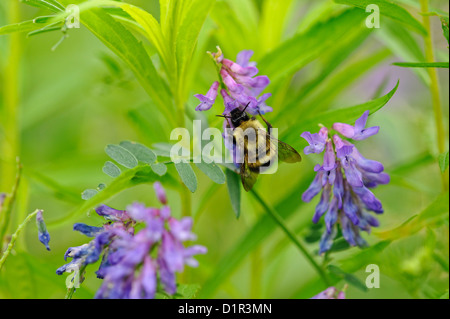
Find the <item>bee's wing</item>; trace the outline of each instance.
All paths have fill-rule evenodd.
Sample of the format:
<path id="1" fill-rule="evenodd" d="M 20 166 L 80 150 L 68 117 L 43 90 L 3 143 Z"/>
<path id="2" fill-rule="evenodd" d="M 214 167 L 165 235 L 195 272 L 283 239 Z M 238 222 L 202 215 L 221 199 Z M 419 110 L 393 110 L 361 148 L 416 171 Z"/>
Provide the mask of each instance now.
<path id="1" fill-rule="evenodd" d="M 278 151 L 278 160 L 288 163 L 293 163 L 300 162 L 302 159 L 300 154 L 291 146 L 283 142 L 278 140 L 272 136 L 268 134 L 267 133 L 267 138 L 270 139 L 271 148 Z"/>
<path id="2" fill-rule="evenodd" d="M 251 190 L 256 182 L 258 175 L 257 173 L 251 171 L 248 166 L 246 159 L 241 165 L 240 170 L 241 180 L 244 188 L 247 192 Z"/>

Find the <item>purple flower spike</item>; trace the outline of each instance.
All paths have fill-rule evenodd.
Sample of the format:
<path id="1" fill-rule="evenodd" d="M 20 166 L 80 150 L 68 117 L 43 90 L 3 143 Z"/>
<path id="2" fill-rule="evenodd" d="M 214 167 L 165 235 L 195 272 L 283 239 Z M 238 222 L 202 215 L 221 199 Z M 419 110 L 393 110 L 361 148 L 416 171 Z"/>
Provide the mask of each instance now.
<path id="1" fill-rule="evenodd" d="M 47 230 L 46 225 L 43 218 L 43 211 L 39 210 L 36 215 L 36 222 L 38 230 L 38 238 L 41 243 L 45 246 L 48 251 L 50 251 L 49 243 L 50 239 L 50 236 Z"/>
<path id="2" fill-rule="evenodd" d="M 366 129 L 365 127 L 369 115 L 369 111 L 365 111 L 359 119 L 357 119 L 354 126 L 348 124 L 340 123 L 333 123 L 333 129 L 337 131 L 346 137 L 355 140 L 363 140 L 373 135 L 377 134 L 379 130 L 379 126 L 371 127 Z"/>
<path id="3" fill-rule="evenodd" d="M 369 189 L 379 185 L 389 183 L 390 179 L 389 174 L 383 173 L 384 167 L 380 162 L 364 158 L 353 144 L 335 134 L 331 141 L 328 137 L 328 128 L 322 127 L 318 133 L 305 132 L 301 135 L 310 145 L 305 148 L 305 154 L 319 153 L 325 150 L 323 165 L 317 164 L 313 169 L 318 173 L 312 183 L 302 196 L 303 201 L 308 202 L 322 190 L 322 194 L 313 217 L 313 222 L 317 223 L 324 214 L 326 230 L 321 239 L 319 246 L 319 253 L 321 254 L 327 251 L 332 247 L 333 241 L 339 228 L 345 240 L 352 246 L 366 247 L 368 243 L 361 237 L 361 230 L 370 233 L 372 227 L 378 227 L 379 222 L 370 212 L 378 214 L 383 213 L 383 208 L 381 203 Z M 369 112 L 365 112 L 361 118 L 356 121 L 355 126 L 339 123 L 334 123 L 333 128 L 346 137 L 356 139 L 363 139 L 378 132 L 379 127 L 364 129 Z"/>
<path id="4" fill-rule="evenodd" d="M 215 81 L 211 86 L 209 90 L 206 95 L 197 94 L 193 96 L 199 99 L 201 103 L 197 106 L 195 110 L 198 111 L 205 111 L 211 109 L 211 108 L 215 102 L 215 100 L 218 94 L 219 82 Z"/>
<path id="5" fill-rule="evenodd" d="M 325 148 L 326 138 L 325 138 L 321 135 L 318 133 L 311 134 L 310 132 L 303 132 L 300 136 L 306 140 L 309 144 L 309 146 L 304 147 L 304 154 L 307 155 L 314 153 L 318 154 L 323 152 Z"/>
<path id="6" fill-rule="evenodd" d="M 153 185 L 154 189 L 159 201 L 164 205 L 168 204 L 167 203 L 167 198 L 166 193 L 160 182 L 155 182 Z"/>

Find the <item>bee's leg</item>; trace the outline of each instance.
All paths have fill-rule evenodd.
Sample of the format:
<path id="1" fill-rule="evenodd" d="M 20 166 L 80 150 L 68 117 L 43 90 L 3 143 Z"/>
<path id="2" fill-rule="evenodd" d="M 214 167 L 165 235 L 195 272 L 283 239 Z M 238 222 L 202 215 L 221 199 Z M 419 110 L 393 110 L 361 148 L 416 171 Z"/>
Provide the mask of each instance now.
<path id="1" fill-rule="evenodd" d="M 272 125 L 264 118 L 262 114 L 258 111 L 258 113 L 267 126 L 268 133 L 271 134 L 272 129 Z"/>

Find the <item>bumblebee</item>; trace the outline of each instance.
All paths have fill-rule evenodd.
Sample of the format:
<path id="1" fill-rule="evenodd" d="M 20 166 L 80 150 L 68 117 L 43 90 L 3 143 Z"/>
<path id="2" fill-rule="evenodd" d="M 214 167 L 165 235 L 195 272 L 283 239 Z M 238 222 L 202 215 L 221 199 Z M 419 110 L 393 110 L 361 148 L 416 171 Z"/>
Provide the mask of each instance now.
<path id="1" fill-rule="evenodd" d="M 258 112 L 261 118 L 267 126 L 267 131 L 255 116 L 251 116 L 245 111 L 248 105 L 242 110 L 238 108 L 231 111 L 229 115 L 217 115 L 226 118 L 227 122 L 227 128 L 231 128 L 230 121 L 233 127 L 233 143 L 238 158 L 240 158 L 240 174 L 243 187 L 247 192 L 250 191 L 256 182 L 258 176 L 263 170 L 267 170 L 276 159 L 283 162 L 292 163 L 301 162 L 301 155 L 291 146 L 283 142 L 278 140 L 271 135 L 272 127 L 270 123 Z"/>

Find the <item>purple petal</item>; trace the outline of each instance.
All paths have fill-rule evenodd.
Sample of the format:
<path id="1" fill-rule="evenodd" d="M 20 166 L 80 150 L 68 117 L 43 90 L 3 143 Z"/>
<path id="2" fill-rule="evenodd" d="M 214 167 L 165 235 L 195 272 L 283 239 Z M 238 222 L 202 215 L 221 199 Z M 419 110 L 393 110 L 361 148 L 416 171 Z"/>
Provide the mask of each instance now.
<path id="1" fill-rule="evenodd" d="M 383 165 L 380 162 L 364 158 L 359 152 L 356 147 L 349 143 L 349 144 L 353 146 L 352 152 L 351 152 L 350 156 L 355 159 L 357 166 L 363 170 L 368 172 L 375 173 L 379 173 L 383 171 L 384 169 Z"/>
<path id="2" fill-rule="evenodd" d="M 166 193 L 161 183 L 157 181 L 157 182 L 154 183 L 153 186 L 158 199 L 163 205 L 166 205 L 167 203 L 167 198 Z"/>
<path id="3" fill-rule="evenodd" d="M 380 127 L 379 126 L 375 126 L 365 129 L 360 130 L 362 131 L 356 131 L 354 136 L 351 138 L 354 140 L 363 140 L 371 136 L 376 135 L 379 131 Z"/>
<path id="4" fill-rule="evenodd" d="M 338 202 L 336 198 L 334 196 L 333 198 L 330 205 L 329 206 L 328 212 L 326 213 L 325 218 L 324 218 L 328 234 L 329 233 L 330 233 L 338 218 Z"/>
<path id="5" fill-rule="evenodd" d="M 83 223 L 75 223 L 73 227 L 74 232 L 75 231 L 78 231 L 87 236 L 88 237 L 95 237 L 96 234 L 102 231 L 103 231 L 103 227 L 100 227 L 90 226 Z"/>
<path id="6" fill-rule="evenodd" d="M 335 299 L 334 296 L 336 295 L 337 291 L 338 290 L 334 287 L 329 287 L 324 291 L 313 297 L 310 299 Z"/>
<path id="7" fill-rule="evenodd" d="M 126 220 L 130 218 L 126 212 L 127 211 L 121 210 L 117 210 L 112 208 L 105 205 L 99 205 L 95 210 L 98 215 L 103 217 L 108 220 L 117 221 L 122 221 Z"/>
<path id="8" fill-rule="evenodd" d="M 379 214 L 384 212 L 383 211 L 382 205 L 381 203 L 370 190 L 363 186 L 364 187 L 353 187 L 353 191 L 358 195 L 361 200 L 365 205 L 367 209 Z"/>
<path id="9" fill-rule="evenodd" d="M 336 170 L 336 176 L 334 182 L 333 193 L 336 198 L 337 198 L 338 202 L 338 208 L 342 208 L 342 202 L 344 194 L 344 190 L 343 177 L 342 172 L 339 166 L 338 166 Z"/>
<path id="10" fill-rule="evenodd" d="M 319 255 L 321 255 L 332 247 L 333 241 L 337 234 L 337 227 L 333 227 L 331 231 L 332 232 L 325 231 L 321 238 L 321 240 L 319 246 Z"/>
<path id="11" fill-rule="evenodd" d="M 328 210 L 329 206 L 331 190 L 331 185 L 327 184 L 324 188 L 322 193 L 321 198 L 315 209 L 315 213 L 312 219 L 313 223 L 317 223 L 325 212 Z"/>
<path id="12" fill-rule="evenodd" d="M 306 140 L 308 142 L 309 146 L 305 147 L 304 150 L 305 155 L 308 155 L 314 153 L 318 154 L 322 152 L 325 148 L 325 146 L 326 140 L 318 133 L 311 134 L 310 132 L 303 132 L 300 136 Z"/>
<path id="13" fill-rule="evenodd" d="M 325 151 L 323 165 L 323 169 L 326 171 L 330 171 L 334 169 L 336 167 L 335 154 L 331 141 L 327 141 L 325 147 Z"/>
<path id="14" fill-rule="evenodd" d="M 224 83 L 230 92 L 235 92 L 233 93 L 239 94 L 243 92 L 244 88 L 241 84 L 236 83 L 236 82 L 230 74 L 223 68 L 220 70 L 220 74 Z"/>
<path id="15" fill-rule="evenodd" d="M 322 179 L 323 171 L 319 171 L 316 175 L 313 181 L 308 188 L 302 195 L 302 200 L 305 202 L 309 202 L 319 193 L 322 188 L 322 182 L 321 184 Z"/>
<path id="16" fill-rule="evenodd" d="M 335 130 L 344 136 L 348 138 L 352 138 L 355 134 L 355 132 L 354 127 L 348 124 L 342 123 L 334 123 L 332 127 Z"/>
<path id="17" fill-rule="evenodd" d="M 142 286 L 146 294 L 146 298 L 153 299 L 156 292 L 157 284 L 156 268 L 153 262 L 149 256 L 145 256 L 144 263 L 142 269 L 141 278 L 142 282 Z"/>
<path id="18" fill-rule="evenodd" d="M 36 215 L 36 223 L 38 230 L 38 238 L 41 243 L 45 246 L 48 251 L 50 251 L 49 243 L 50 239 L 50 235 L 47 230 L 46 225 L 43 218 L 43 211 L 39 210 Z"/>
<path id="19" fill-rule="evenodd" d="M 244 76 L 250 76 L 250 77 L 254 76 L 258 73 L 258 69 L 254 66 L 246 66 L 244 67 L 240 65 L 239 64 L 227 59 L 223 59 L 222 64 L 226 67 L 233 73 Z"/>
<path id="20" fill-rule="evenodd" d="M 343 204 L 343 210 L 346 216 L 351 220 L 354 225 L 358 225 L 359 221 L 358 214 L 360 210 L 359 206 L 354 202 L 350 188 L 350 187 L 347 183 L 345 186 L 345 192 Z"/>
<path id="21" fill-rule="evenodd" d="M 355 121 L 355 127 L 354 125 L 355 131 L 355 132 L 359 132 L 363 130 L 365 128 L 369 114 L 369 112 L 368 110 L 364 112 L 362 116 Z"/>
<path id="22" fill-rule="evenodd" d="M 250 59 L 254 53 L 252 50 L 244 50 L 240 52 L 239 52 L 236 59 L 236 63 L 243 67 L 251 66 L 255 66 L 257 64 L 255 63 L 249 63 Z"/>
<path id="23" fill-rule="evenodd" d="M 342 216 L 340 220 L 341 226 L 342 234 L 345 240 L 352 246 L 357 246 L 355 237 L 356 239 L 355 233 L 353 229 L 353 226 L 350 220 L 344 216 Z"/>

